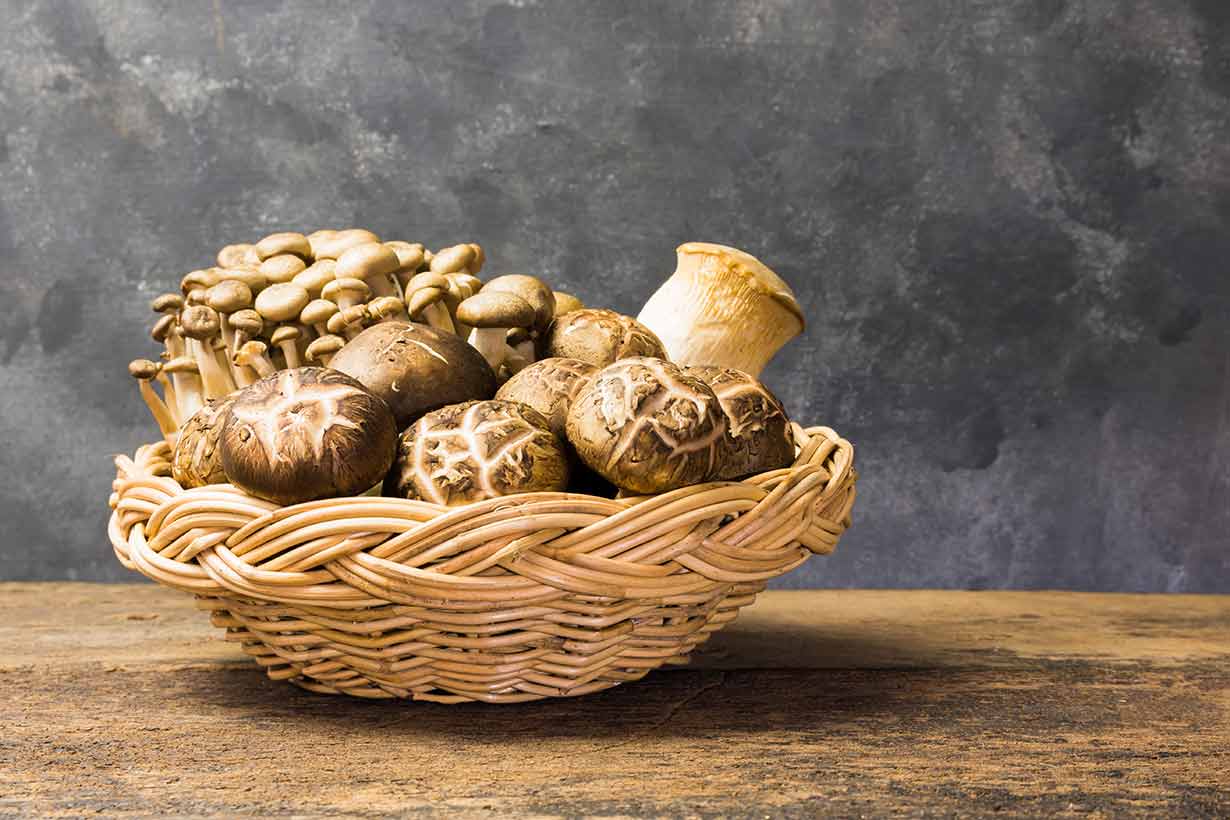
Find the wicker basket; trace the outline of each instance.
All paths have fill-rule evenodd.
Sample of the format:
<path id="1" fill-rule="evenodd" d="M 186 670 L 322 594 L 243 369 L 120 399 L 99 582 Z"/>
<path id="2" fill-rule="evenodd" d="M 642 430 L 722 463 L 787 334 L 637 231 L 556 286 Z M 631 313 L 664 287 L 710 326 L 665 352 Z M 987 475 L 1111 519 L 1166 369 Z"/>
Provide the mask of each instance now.
<path id="1" fill-rule="evenodd" d="M 134 458 L 118 457 L 109 535 L 120 562 L 158 582 L 197 595 L 200 607 L 272 677 L 315 691 L 378 698 L 504 702 L 587 694 L 640 678 L 661 665 L 685 663 L 690 652 L 752 601 L 768 580 L 800 565 L 812 553 L 829 553 L 848 524 L 856 490 L 852 446 L 827 427 L 796 428 L 799 453 L 794 465 L 736 482 L 706 483 L 646 498 L 612 499 L 568 493 L 529 493 L 449 508 L 417 501 L 366 496 L 326 500 L 281 508 L 224 485 L 184 490 L 170 477 L 169 446 L 162 442 L 139 448 Z"/>

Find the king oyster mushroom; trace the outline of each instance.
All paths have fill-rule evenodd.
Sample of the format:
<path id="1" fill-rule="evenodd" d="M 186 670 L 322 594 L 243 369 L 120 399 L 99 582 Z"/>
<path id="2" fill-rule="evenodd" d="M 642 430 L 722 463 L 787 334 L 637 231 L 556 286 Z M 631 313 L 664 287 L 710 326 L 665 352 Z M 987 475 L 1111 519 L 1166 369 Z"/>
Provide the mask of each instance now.
<path id="1" fill-rule="evenodd" d="M 774 272 L 750 254 L 731 247 L 694 242 L 678 246 L 676 271 L 648 300 L 637 319 L 659 335 L 671 360 L 682 365 L 715 366 L 736 369 L 756 377 L 781 346 L 804 330 L 803 313 L 790 287 Z"/>
<path id="2" fill-rule="evenodd" d="M 181 426 L 172 459 L 172 477 L 185 489 L 229 482 L 220 458 L 219 443 L 227 414 L 230 409 L 233 398 L 210 400 Z"/>
<path id="3" fill-rule="evenodd" d="M 728 429 L 719 466 L 712 478 L 731 479 L 788 466 L 793 462 L 795 451 L 793 432 L 783 405 L 763 383 L 744 372 L 728 368 L 708 367 L 685 367 L 683 372 L 700 378 L 713 390 L 726 417 Z"/>
<path id="4" fill-rule="evenodd" d="M 562 439 L 566 439 L 566 422 L 569 408 L 576 397 L 584 388 L 598 368 L 591 364 L 576 359 L 560 358 L 547 358 L 531 364 L 510 378 L 494 395 L 497 400 L 520 402 L 533 408 L 546 418 L 552 432 Z"/>
<path id="5" fill-rule="evenodd" d="M 727 423 L 714 392 L 700 379 L 661 359 L 637 357 L 618 361 L 595 374 L 573 402 L 567 418 L 567 438 L 582 461 L 612 483 L 627 491 L 645 494 L 661 492 L 711 479 L 719 465 Z"/>
<path id="6" fill-rule="evenodd" d="M 354 377 L 388 404 L 401 430 L 425 413 L 450 404 L 479 399 L 490 399 L 497 387 L 493 370 L 479 353 L 459 337 L 417 324 L 394 322 L 384 322 L 367 328 L 344 345 L 328 362 L 330 367 Z"/>
<path id="7" fill-rule="evenodd" d="M 253 495 L 285 505 L 321 498 L 361 494 L 376 485 L 387 472 L 396 449 L 397 433 L 392 413 L 385 402 L 348 375 L 326 368 L 308 367 L 277 372 L 237 392 L 225 420 L 219 446 L 222 466 L 231 483 Z"/>
<path id="8" fill-rule="evenodd" d="M 522 492 L 563 490 L 567 485 L 569 470 L 567 453 L 561 441 L 548 429 L 547 420 L 533 408 L 514 402 L 487 400 L 445 406 L 423 416 L 401 435 L 394 464 L 385 484 L 385 494 L 449 505 L 455 505 Z"/>
<path id="9" fill-rule="evenodd" d="M 580 359 L 601 368 L 621 359 L 632 357 L 666 358 L 666 353 L 661 342 L 653 332 L 632 318 L 607 309 L 586 308 L 571 311 L 556 318 L 552 323 L 545 339 L 545 356 Z"/>

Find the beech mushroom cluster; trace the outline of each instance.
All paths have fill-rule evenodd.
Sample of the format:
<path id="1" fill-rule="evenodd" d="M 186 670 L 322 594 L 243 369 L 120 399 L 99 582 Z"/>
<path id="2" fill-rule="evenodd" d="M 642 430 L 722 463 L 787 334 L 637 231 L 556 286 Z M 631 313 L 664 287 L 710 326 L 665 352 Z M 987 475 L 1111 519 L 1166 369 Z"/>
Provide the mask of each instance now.
<path id="1" fill-rule="evenodd" d="M 756 377 L 773 353 L 804 326 L 797 301 L 779 277 L 751 256 L 732 248 L 700 243 L 680 245 L 677 268 L 636 318 L 585 304 L 534 276 L 513 273 L 480 280 L 486 257 L 480 245 L 464 242 L 432 252 L 417 242 L 387 241 L 364 229 L 283 232 L 221 248 L 214 265 L 185 274 L 178 292 L 155 297 L 152 337 L 164 347 L 159 359 L 137 359 L 128 368 L 165 438 L 174 445 L 172 476 L 185 488 L 228 482 L 253 495 L 285 505 L 373 491 L 450 506 L 520 492 L 578 490 L 643 494 L 663 492 L 701 482 L 729 480 L 789 466 L 795 454 L 792 426 L 780 401 Z"/>

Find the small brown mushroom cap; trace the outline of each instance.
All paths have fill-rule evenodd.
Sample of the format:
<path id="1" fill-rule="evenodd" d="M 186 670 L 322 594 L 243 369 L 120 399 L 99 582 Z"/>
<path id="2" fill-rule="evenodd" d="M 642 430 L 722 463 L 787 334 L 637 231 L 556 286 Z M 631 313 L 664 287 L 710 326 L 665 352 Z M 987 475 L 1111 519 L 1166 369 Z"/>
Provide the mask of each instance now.
<path id="1" fill-rule="evenodd" d="M 181 281 L 181 291 L 186 298 L 193 290 L 206 290 L 222 280 L 220 269 L 202 269 L 192 271 L 185 275 Z"/>
<path id="2" fill-rule="evenodd" d="M 585 308 L 567 313 L 554 320 L 547 333 L 544 346 L 546 356 L 576 358 L 603 368 L 620 359 L 642 356 L 665 359 L 665 352 L 661 342 L 653 332 L 632 318 L 606 309 Z"/>
<path id="3" fill-rule="evenodd" d="M 312 299 L 301 311 L 299 318 L 300 322 L 307 325 L 315 325 L 325 323 L 340 310 L 335 303 L 322 298 Z"/>
<path id="4" fill-rule="evenodd" d="M 308 367 L 281 371 L 258 381 L 236 394 L 224 425 L 220 445 L 222 465 L 231 482 L 248 493 L 285 505 L 328 497 L 358 495 L 378 483 L 391 466 L 398 435 L 388 406 L 353 378 L 327 368 Z"/>
<path id="5" fill-rule="evenodd" d="M 326 236 L 320 238 L 312 243 L 315 253 L 315 258 L 337 259 L 352 247 L 363 244 L 380 241 L 379 237 L 370 231 L 363 229 L 352 228 L 332 232 Z"/>
<path id="6" fill-rule="evenodd" d="M 311 298 L 304 288 L 290 282 L 270 285 L 255 298 L 255 309 L 266 319 L 273 322 L 283 322 L 296 320 Z"/>
<path id="7" fill-rule="evenodd" d="M 371 320 L 365 304 L 360 303 L 341 310 L 326 321 L 326 329 L 333 334 L 342 334 L 350 327 L 359 328 L 363 327 Z"/>
<path id="8" fill-rule="evenodd" d="M 371 289 L 363 280 L 351 277 L 346 277 L 335 279 L 325 285 L 321 292 L 322 298 L 335 302 L 348 297 L 356 301 L 365 301 L 371 296 Z"/>
<path id="9" fill-rule="evenodd" d="M 379 322 L 402 312 L 406 307 L 402 300 L 394 296 L 383 296 L 374 299 L 366 305 L 367 314 L 371 320 Z"/>
<path id="10" fill-rule="evenodd" d="M 479 292 L 483 288 L 483 283 L 478 277 L 466 272 L 447 273 L 446 277 L 450 282 L 459 286 L 471 296 Z"/>
<path id="11" fill-rule="evenodd" d="M 330 367 L 353 376 L 388 403 L 401 430 L 427 412 L 449 404 L 492 397 L 496 389 L 495 373 L 480 354 L 458 337 L 422 325 L 400 322 L 385 322 L 370 326 L 346 344 L 330 362 Z"/>
<path id="12" fill-rule="evenodd" d="M 405 293 L 411 293 L 424 288 L 433 288 L 441 290 L 447 290 L 449 281 L 446 277 L 439 274 L 431 272 L 423 272 L 415 275 L 407 280 L 404 284 Z"/>
<path id="13" fill-rule="evenodd" d="M 157 363 L 147 359 L 137 359 L 130 362 L 128 368 L 130 376 L 141 381 L 148 381 L 154 379 L 158 374 L 161 368 Z"/>
<path id="14" fill-rule="evenodd" d="M 245 264 L 254 250 L 254 245 L 247 243 L 238 243 L 225 246 L 219 250 L 216 256 L 216 261 L 219 267 L 226 268 L 236 268 Z"/>
<path id="15" fill-rule="evenodd" d="M 254 294 L 258 293 L 270 284 L 269 279 L 257 268 L 247 266 L 223 269 L 224 280 L 243 282 Z"/>
<path id="16" fill-rule="evenodd" d="M 456 505 L 523 492 L 563 490 L 567 485 L 569 470 L 568 458 L 562 442 L 549 431 L 546 419 L 531 407 L 514 402 L 491 400 L 448 405 L 425 415 L 401 435 L 394 464 L 385 483 L 385 494 L 443 504 Z"/>
<path id="17" fill-rule="evenodd" d="M 178 373 L 193 374 L 199 374 L 199 367 L 196 361 L 192 357 L 184 356 L 180 356 L 170 360 L 163 365 L 162 372 L 170 374 Z"/>
<path id="18" fill-rule="evenodd" d="M 178 313 L 184 306 L 184 297 L 179 294 L 173 293 L 164 293 L 154 298 L 151 302 L 151 310 L 156 313 L 169 314 Z"/>
<path id="19" fill-rule="evenodd" d="M 290 254 L 282 254 L 265 259 L 260 265 L 259 272 L 266 276 L 269 282 L 276 284 L 289 282 L 306 269 L 306 265 L 303 259 L 298 256 Z"/>
<path id="20" fill-rule="evenodd" d="M 560 291 L 554 291 L 555 305 L 554 317 L 557 317 L 570 312 L 583 309 L 585 307 L 579 298 L 571 294 Z"/>
<path id="21" fill-rule="evenodd" d="M 251 288 L 247 285 L 240 281 L 228 279 L 221 282 L 206 291 L 205 304 L 216 311 L 229 314 L 244 309 L 252 307 L 254 298 Z"/>
<path id="22" fill-rule="evenodd" d="M 205 304 L 188 306 L 180 313 L 180 324 L 185 335 L 195 340 L 204 340 L 219 336 L 221 328 L 220 318 L 217 311 Z"/>
<path id="23" fill-rule="evenodd" d="M 553 433 L 566 441 L 566 426 L 568 411 L 577 395 L 584 389 L 590 379 L 599 369 L 593 365 L 576 359 L 558 358 L 547 358 L 534 363 L 514 375 L 498 389 L 494 397 L 499 400 L 520 402 L 533 408 L 545 417 Z"/>
<path id="24" fill-rule="evenodd" d="M 326 357 L 330 357 L 337 353 L 347 343 L 343 337 L 329 333 L 314 340 L 305 349 L 305 358 L 312 362 L 321 361 Z"/>
<path id="25" fill-rule="evenodd" d="M 250 337 L 258 336 L 262 331 L 264 326 L 264 318 L 255 309 L 244 309 L 231 314 L 228 318 L 228 323 L 233 329 Z"/>
<path id="26" fill-rule="evenodd" d="M 415 272 L 424 262 L 424 247 L 420 244 L 407 242 L 399 240 L 391 240 L 384 243 L 386 247 L 393 251 L 398 258 L 399 265 L 398 272 Z"/>
<path id="27" fill-rule="evenodd" d="M 301 330 L 297 327 L 293 325 L 282 325 L 273 332 L 270 337 L 270 341 L 273 345 L 278 346 L 288 342 L 293 342 L 299 340 L 303 335 Z"/>
<path id="28" fill-rule="evenodd" d="M 715 474 L 720 464 L 727 423 L 715 394 L 701 379 L 688 375 L 678 367 L 658 358 L 635 357 L 618 361 L 595 374 L 573 402 L 567 418 L 567 437 L 580 459 L 599 474 L 626 491 L 643 494 L 658 493 L 708 480 Z"/>
<path id="29" fill-rule="evenodd" d="M 220 458 L 219 444 L 226 415 L 230 408 L 232 399 L 228 397 L 224 399 L 211 399 L 181 426 L 172 459 L 172 477 L 185 489 L 229 482 Z"/>
<path id="30" fill-rule="evenodd" d="M 748 475 L 786 467 L 793 463 L 795 452 L 793 431 L 783 405 L 763 383 L 746 373 L 735 369 L 703 366 L 682 368 L 685 373 L 702 379 L 713 391 L 727 420 L 727 430 L 719 466 L 712 479 L 733 479 Z"/>
<path id="31" fill-rule="evenodd" d="M 324 287 L 336 278 L 336 260 L 323 259 L 317 261 L 293 277 L 292 283 L 302 287 L 314 297 L 319 297 Z"/>
<path id="32" fill-rule="evenodd" d="M 255 250 L 257 255 L 262 262 L 278 255 L 294 255 L 303 260 L 310 260 L 312 256 L 311 246 L 306 236 L 300 233 L 292 232 L 281 232 L 268 235 L 255 244 Z"/>
<path id="33" fill-rule="evenodd" d="M 535 314 L 532 306 L 522 298 L 512 293 L 489 291 L 485 289 L 460 303 L 457 309 L 457 317 L 460 322 L 476 328 L 505 328 L 524 327 L 533 322 Z"/>
<path id="34" fill-rule="evenodd" d="M 441 274 L 463 271 L 470 271 L 470 266 L 474 261 L 476 257 L 474 246 L 467 244 L 459 244 L 439 250 L 430 258 L 430 272 Z"/>
<path id="35" fill-rule="evenodd" d="M 406 306 L 408 314 L 412 319 L 417 319 L 425 308 L 442 300 L 446 292 L 437 288 L 425 287 L 413 291 Z"/>
<path id="36" fill-rule="evenodd" d="M 178 319 L 176 314 L 168 314 L 162 316 L 154 325 L 151 329 L 151 338 L 159 343 L 163 343 L 166 339 L 176 328 L 178 324 Z"/>
<path id="37" fill-rule="evenodd" d="M 535 314 L 532 326 L 538 330 L 546 330 L 555 315 L 555 300 L 554 293 L 548 285 L 536 277 L 519 274 L 510 274 L 497 277 L 483 284 L 483 292 L 508 292 L 519 296 L 533 307 Z"/>
<path id="38" fill-rule="evenodd" d="M 378 242 L 366 242 L 349 248 L 336 260 L 336 278 L 353 278 L 365 280 L 394 273 L 399 269 L 400 265 L 397 255 L 393 250 Z"/>

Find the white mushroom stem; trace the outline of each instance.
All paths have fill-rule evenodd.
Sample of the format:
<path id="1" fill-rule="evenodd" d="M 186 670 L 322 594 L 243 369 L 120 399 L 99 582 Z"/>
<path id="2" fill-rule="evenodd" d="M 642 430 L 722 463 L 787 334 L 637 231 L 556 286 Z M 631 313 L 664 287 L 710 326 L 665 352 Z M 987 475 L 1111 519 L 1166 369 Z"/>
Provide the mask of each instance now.
<path id="1" fill-rule="evenodd" d="M 498 369 L 512 351 L 505 341 L 507 329 L 503 328 L 474 328 L 469 337 L 468 343 L 476 349 L 488 362 L 494 370 Z"/>
<path id="2" fill-rule="evenodd" d="M 141 396 L 155 419 L 164 438 L 168 438 L 178 430 L 179 425 L 168 406 L 152 387 L 151 381 L 154 377 L 156 364 L 150 362 L 141 362 L 149 368 L 135 375 Z"/>
<path id="3" fill-rule="evenodd" d="M 189 353 L 197 363 L 200 373 L 206 398 L 218 398 L 228 395 L 234 391 L 235 387 L 228 373 L 222 369 L 218 359 L 213 350 L 211 340 L 199 340 L 188 338 Z"/>
<path id="4" fill-rule="evenodd" d="M 281 342 L 278 346 L 282 353 L 288 369 L 296 369 L 302 366 L 298 346 L 297 340 L 293 339 Z"/>
<path id="5" fill-rule="evenodd" d="M 680 365 L 730 367 L 756 377 L 779 349 L 804 329 L 803 315 L 790 286 L 756 258 L 735 248 L 706 243 L 687 243 L 677 248 L 677 269 L 649 299 L 637 318 L 660 338 L 671 361 Z"/>
<path id="6" fill-rule="evenodd" d="M 156 377 L 162 387 L 165 404 L 172 416 L 173 420 L 177 427 L 182 425 L 186 418 L 180 416 L 179 411 L 179 406 L 176 393 L 174 387 L 170 378 L 160 369 Z"/>
<path id="7" fill-rule="evenodd" d="M 428 325 L 443 332 L 446 332 L 451 334 L 455 332 L 455 327 L 447 309 L 443 302 L 438 301 L 426 307 L 423 311 L 422 316 Z"/>

